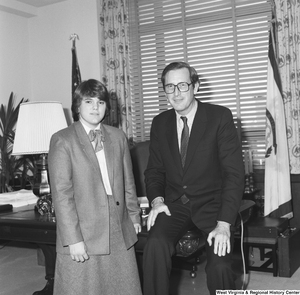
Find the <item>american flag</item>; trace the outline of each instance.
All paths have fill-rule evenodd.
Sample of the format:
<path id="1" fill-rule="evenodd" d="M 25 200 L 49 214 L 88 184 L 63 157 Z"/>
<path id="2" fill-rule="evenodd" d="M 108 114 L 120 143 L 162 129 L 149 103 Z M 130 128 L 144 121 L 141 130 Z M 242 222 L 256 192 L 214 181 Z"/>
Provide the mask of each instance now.
<path id="1" fill-rule="evenodd" d="M 70 36 L 70 40 L 71 38 L 73 42 L 72 51 L 72 98 L 76 88 L 81 82 L 81 77 L 80 70 L 77 57 L 76 46 L 75 44 L 76 38 L 79 39 L 77 34 L 73 34 Z"/>

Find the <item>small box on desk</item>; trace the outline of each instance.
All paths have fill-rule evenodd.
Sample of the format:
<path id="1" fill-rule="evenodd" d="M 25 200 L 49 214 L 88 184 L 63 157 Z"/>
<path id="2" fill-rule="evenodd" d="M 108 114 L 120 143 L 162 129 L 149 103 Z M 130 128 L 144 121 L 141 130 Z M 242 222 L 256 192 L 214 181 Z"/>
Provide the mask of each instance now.
<path id="1" fill-rule="evenodd" d="M 287 229 L 278 239 L 278 251 L 279 273 L 279 277 L 291 277 L 294 273 L 300 266 L 300 229 Z"/>
<path id="2" fill-rule="evenodd" d="M 246 227 L 246 236 L 250 237 L 271 238 L 276 238 L 278 237 L 280 233 L 284 232 L 288 227 L 288 219 L 286 218 L 281 218 L 261 217 L 257 217 L 248 223 Z"/>

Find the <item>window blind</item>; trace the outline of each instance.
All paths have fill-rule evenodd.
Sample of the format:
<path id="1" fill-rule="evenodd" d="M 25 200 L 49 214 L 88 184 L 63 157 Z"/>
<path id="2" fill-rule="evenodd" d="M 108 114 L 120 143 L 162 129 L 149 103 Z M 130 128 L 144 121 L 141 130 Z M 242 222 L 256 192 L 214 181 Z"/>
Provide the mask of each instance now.
<path id="1" fill-rule="evenodd" d="M 186 61 L 197 70 L 200 77 L 201 85 L 196 97 L 203 102 L 226 106 L 232 111 L 239 136 L 244 150 L 252 149 L 255 168 L 260 168 L 264 165 L 265 142 L 265 116 L 267 81 L 268 43 L 268 30 L 271 17 L 271 6 L 267 0 L 129 0 L 129 6 L 131 73 L 131 87 L 132 109 L 134 140 L 139 141 L 149 140 L 151 123 L 154 116 L 170 108 L 165 96 L 160 79 L 162 71 L 167 64 L 174 61 Z"/>

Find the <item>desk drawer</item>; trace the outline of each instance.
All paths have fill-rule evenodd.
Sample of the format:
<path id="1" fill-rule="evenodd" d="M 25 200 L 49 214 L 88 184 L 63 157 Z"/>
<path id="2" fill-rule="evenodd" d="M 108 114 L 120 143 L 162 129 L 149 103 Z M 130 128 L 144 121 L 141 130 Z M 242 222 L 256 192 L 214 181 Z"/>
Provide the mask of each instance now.
<path id="1" fill-rule="evenodd" d="M 1 226 L 0 229 L 0 238 L 4 240 L 21 241 L 31 242 L 36 243 L 55 244 L 56 242 L 56 230 L 42 229 L 26 228 L 22 227 L 6 226 Z"/>

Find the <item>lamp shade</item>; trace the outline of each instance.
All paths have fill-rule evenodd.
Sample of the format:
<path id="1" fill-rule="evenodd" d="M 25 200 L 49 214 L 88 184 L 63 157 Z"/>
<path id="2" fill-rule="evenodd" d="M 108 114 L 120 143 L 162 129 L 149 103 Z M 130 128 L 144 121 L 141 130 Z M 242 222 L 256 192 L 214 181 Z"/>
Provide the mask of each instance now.
<path id="1" fill-rule="evenodd" d="M 51 136 L 56 132 L 68 126 L 66 121 L 61 102 L 27 102 L 20 105 L 16 130 L 13 148 L 12 155 L 39 154 L 48 153 Z"/>

